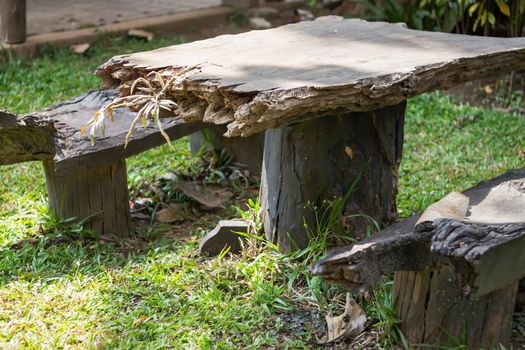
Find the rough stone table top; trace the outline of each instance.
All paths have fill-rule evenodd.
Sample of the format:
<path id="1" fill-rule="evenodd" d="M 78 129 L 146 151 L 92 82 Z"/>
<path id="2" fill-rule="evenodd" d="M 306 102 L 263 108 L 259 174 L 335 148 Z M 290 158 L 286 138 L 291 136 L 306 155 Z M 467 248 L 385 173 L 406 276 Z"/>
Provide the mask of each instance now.
<path id="1" fill-rule="evenodd" d="M 412 96 L 438 89 L 446 89 L 462 82 L 505 73 L 514 70 L 525 69 L 525 38 L 495 38 L 410 30 L 401 25 L 328 16 L 309 22 L 302 22 L 271 29 L 224 36 L 155 50 L 114 57 L 100 67 L 96 74 L 102 78 L 104 86 L 123 86 L 121 93 L 126 95 L 133 80 L 141 76 L 146 78 L 151 71 L 161 72 L 167 76 L 175 74 L 183 68 L 198 65 L 198 69 L 193 69 L 171 89 L 171 98 L 180 106 L 173 112 L 186 121 L 202 120 L 228 126 L 227 136 L 246 136 L 270 128 L 281 127 L 327 114 L 339 109 L 346 111 L 369 111 L 396 104 Z"/>

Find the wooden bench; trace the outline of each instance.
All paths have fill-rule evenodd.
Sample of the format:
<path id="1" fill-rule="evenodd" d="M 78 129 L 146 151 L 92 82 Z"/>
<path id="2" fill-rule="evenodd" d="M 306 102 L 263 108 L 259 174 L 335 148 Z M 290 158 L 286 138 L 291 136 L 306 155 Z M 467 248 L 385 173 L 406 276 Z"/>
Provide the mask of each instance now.
<path id="1" fill-rule="evenodd" d="M 393 297 L 402 328 L 409 341 L 414 344 L 453 344 L 455 337 L 466 342 L 469 348 L 487 348 L 500 344 L 509 345 L 511 335 L 512 317 L 515 306 L 519 280 L 525 277 L 525 168 L 510 172 L 465 191 L 465 197 L 454 195 L 447 197 L 432 207 L 439 214 L 422 217 L 416 215 L 390 227 L 354 245 L 337 249 L 311 267 L 312 273 L 353 290 L 363 291 L 373 286 L 381 277 L 395 272 Z M 451 213 L 460 213 L 459 218 L 450 218 Z"/>
<path id="2" fill-rule="evenodd" d="M 103 217 L 91 222 L 89 227 L 103 233 L 112 233 L 124 237 L 129 236 L 131 222 L 125 158 L 166 142 L 157 128 L 151 127 L 136 129 L 128 146 L 124 149 L 124 140 L 135 113 L 125 110 L 119 110 L 114 113 L 119 122 L 107 124 L 105 135 L 97 136 L 93 147 L 87 137 L 80 138 L 80 130 L 99 108 L 117 96 L 116 90 L 94 90 L 79 96 L 71 100 L 54 106 L 42 112 L 30 114 L 18 117 L 6 112 L 0 112 L 0 165 L 10 164 L 28 161 L 42 161 L 44 165 L 49 204 L 56 214 L 65 218 L 74 217 L 81 219 L 100 213 Z M 198 122 L 189 124 L 172 119 L 165 119 L 163 123 L 166 131 L 173 140 L 203 129 L 205 124 Z"/>
<path id="3" fill-rule="evenodd" d="M 305 226 L 315 227 L 315 215 L 310 205 L 343 196 L 351 187 L 356 186 L 344 209 L 344 214 L 362 214 L 370 216 L 382 224 L 390 223 L 396 216 L 397 174 L 402 155 L 404 115 L 407 98 L 426 92 L 449 88 L 459 83 L 525 69 L 525 38 L 493 38 L 415 31 L 398 24 L 373 23 L 330 16 L 273 29 L 226 36 L 144 52 L 113 57 L 96 71 L 106 88 L 119 87 L 121 96 L 129 96 L 132 84 L 140 77 L 154 84 L 155 71 L 172 84 L 164 91 L 176 105 L 171 119 L 179 135 L 189 133 L 182 125 L 197 129 L 200 121 L 227 127 L 225 137 L 248 136 L 265 132 L 265 138 L 260 197 L 266 237 L 285 250 L 306 246 L 309 242 Z M 66 138 L 55 135 L 42 152 L 27 152 L 37 159 L 56 156 L 52 166 L 47 158 L 49 194 L 66 192 L 54 184 L 74 182 L 66 188 L 88 188 L 92 181 L 85 180 L 87 171 L 99 187 L 103 171 L 125 174 L 123 159 L 133 149 L 132 145 L 116 157 L 117 148 L 121 148 L 124 125 L 120 125 L 115 142 L 101 139 L 91 153 L 86 141 L 73 147 L 63 147 L 59 143 Z M 91 154 L 90 162 L 103 158 L 98 148 L 105 144 L 113 150 L 108 153 L 109 162 L 100 165 L 95 172 L 86 159 Z M 396 290 L 409 290 L 414 284 L 414 277 L 396 280 Z M 355 234 L 363 231 L 363 221 L 354 220 L 346 223 L 346 229 Z M 60 152 L 48 151 L 53 148 L 60 150 L 81 148 L 80 156 L 68 155 L 62 160 Z M 445 292 L 452 281 L 439 279 L 436 293 Z M 70 168 L 76 176 L 68 179 L 60 172 Z M 381 254 L 370 266 L 381 266 Z M 95 198 L 102 199 L 106 196 L 99 190 Z M 90 191 L 85 191 L 80 197 L 89 199 Z M 41 131 L 42 139 L 53 133 Z M 86 116 L 74 129 L 87 122 Z M 454 336 L 461 336 L 453 328 Z M 435 313 L 439 308 L 432 303 Z"/>
<path id="4" fill-rule="evenodd" d="M 425 92 L 449 88 L 462 82 L 496 76 L 515 70 L 525 70 L 525 38 L 490 38 L 409 30 L 404 25 L 350 20 L 330 16 L 268 30 L 223 36 L 207 40 L 115 57 L 99 67 L 96 73 L 107 87 L 120 87 L 122 96 L 130 95 L 130 87 L 137 78 L 144 78 L 154 85 L 152 72 L 161 73 L 167 80 L 190 67 L 199 67 L 188 71 L 167 90 L 167 97 L 178 104 L 173 114 L 185 122 L 201 121 L 227 126 L 226 137 L 247 136 L 265 132 L 265 139 L 260 196 L 265 235 L 284 250 L 307 246 L 309 241 L 305 226 L 315 227 L 315 214 L 311 207 L 341 196 L 356 185 L 344 208 L 344 215 L 365 214 L 382 224 L 391 223 L 396 216 L 397 171 L 402 157 L 404 114 L 407 99 Z M 450 270 L 443 269 L 432 278 L 431 299 L 410 299 L 415 279 L 424 279 L 418 285 L 428 285 L 429 276 L 412 272 L 404 278 L 396 277 L 395 286 L 399 313 L 410 340 L 441 341 L 442 333 L 437 331 L 421 338 L 412 334 L 410 322 L 425 320 L 425 316 L 411 317 L 421 304 L 442 316 L 440 306 L 451 307 L 446 297 L 459 295 Z M 494 313 L 505 318 L 505 329 L 499 332 L 486 329 L 468 330 L 469 344 L 479 344 L 474 338 L 483 332 L 480 342 L 506 340 L 513 288 L 500 286 L 504 291 L 487 299 L 509 307 Z M 370 255 L 368 267 L 376 277 L 384 273 L 381 266 L 398 263 L 379 251 L 377 255 Z M 412 243 L 428 252 L 428 243 L 417 240 L 411 232 L 406 244 L 396 248 L 410 256 Z M 462 333 L 454 326 L 471 318 L 462 314 L 448 313 L 459 322 L 452 321 L 451 335 L 460 339 Z M 363 221 L 355 219 L 344 223 L 347 230 L 356 235 L 365 230 Z M 486 308 L 468 315 L 492 315 L 487 304 L 467 304 Z M 410 270 L 416 271 L 428 262 L 415 260 Z M 456 310 L 471 310 L 460 301 Z M 446 319 L 432 330 L 448 325 Z M 349 280 L 344 279 L 349 287 L 356 287 Z M 501 266 L 508 266 L 502 257 Z M 489 322 L 496 324 L 496 317 Z"/>
<path id="5" fill-rule="evenodd" d="M 406 100 L 410 97 L 429 91 L 448 88 L 459 83 L 525 68 L 525 39 L 490 38 L 410 30 L 399 24 L 375 23 L 330 16 L 307 22 L 303 22 L 272 29 L 225 36 L 143 52 L 113 57 L 96 71 L 106 87 L 121 86 L 121 96 L 129 95 L 131 85 L 139 76 L 152 82 L 152 72 L 162 73 L 167 79 L 188 67 L 199 67 L 188 72 L 167 92 L 178 106 L 174 113 L 182 121 L 193 122 L 198 120 L 225 126 L 227 137 L 254 135 L 265 131 L 264 156 L 260 197 L 265 231 L 268 239 L 289 250 L 295 245 L 303 248 L 308 242 L 305 226 L 315 227 L 315 215 L 307 203 L 319 203 L 344 194 L 364 167 L 368 167 L 346 207 L 345 213 L 369 215 L 381 223 L 391 222 L 396 216 L 397 171 L 402 155 L 404 115 Z M 347 223 L 348 231 L 361 232 L 363 222 L 357 219 Z"/>

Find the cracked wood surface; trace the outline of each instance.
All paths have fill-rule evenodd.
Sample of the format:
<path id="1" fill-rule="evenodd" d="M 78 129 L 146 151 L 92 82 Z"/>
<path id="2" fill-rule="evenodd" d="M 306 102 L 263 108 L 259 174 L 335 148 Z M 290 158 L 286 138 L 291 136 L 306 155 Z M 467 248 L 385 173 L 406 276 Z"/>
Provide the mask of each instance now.
<path id="1" fill-rule="evenodd" d="M 463 221 L 453 219 L 439 218 L 428 225 L 420 225 L 414 230 L 421 214 L 414 216 L 388 228 L 363 241 L 347 247 L 338 248 L 311 268 L 312 273 L 352 289 L 364 290 L 370 287 L 382 276 L 397 271 L 426 271 L 441 263 L 452 264 L 461 277 L 459 281 L 460 287 L 464 293 L 474 298 L 485 295 L 504 287 L 525 276 L 525 205 L 525 168 L 510 171 L 489 181 L 485 181 L 462 193 L 470 200 L 467 215 Z"/>
<path id="2" fill-rule="evenodd" d="M 461 82 L 492 76 L 515 70 L 525 69 L 525 38 L 493 38 L 411 30 L 400 25 L 328 16 L 313 21 L 287 25 L 277 28 L 234 35 L 226 35 L 206 40 L 149 51 L 113 57 L 95 72 L 103 81 L 104 86 L 121 86 L 123 95 L 127 95 L 132 81 L 153 71 L 169 73 L 199 64 L 199 69 L 191 71 L 171 91 L 171 98 L 180 105 L 175 112 L 183 121 L 203 120 L 210 123 L 227 124 L 228 130 L 225 136 L 246 136 L 270 128 L 282 127 L 308 119 L 330 114 L 330 110 L 341 109 L 351 112 L 370 111 L 397 104 L 413 96 L 429 91 L 449 88 Z"/>
<path id="3" fill-rule="evenodd" d="M 53 157 L 55 153 L 55 149 L 53 141 L 53 136 L 54 128 L 52 120 L 45 118 L 39 118 L 31 115 L 19 117 L 8 112 L 0 111 L 0 165 L 12 164 L 26 161 L 45 160 Z"/>
<path id="4" fill-rule="evenodd" d="M 164 139 L 157 128 L 149 125 L 145 128 L 140 127 L 134 130 L 127 148 L 124 148 L 124 140 L 132 121 L 135 117 L 135 113 L 125 109 L 118 109 L 114 111 L 116 123 L 108 122 L 104 135 L 97 134 L 94 145 L 90 144 L 88 136 L 80 137 L 80 130 L 100 107 L 109 102 L 118 95 L 116 90 L 94 90 L 76 97 L 68 101 L 53 106 L 41 112 L 31 114 L 24 116 L 17 116 L 4 112 L 0 112 L 0 141 L 4 147 L 0 150 L 0 164 L 8 164 L 34 160 L 53 160 L 56 174 L 64 174 L 70 171 L 77 172 L 79 166 L 95 167 L 102 164 L 115 162 L 148 149 L 166 143 Z M 172 118 L 162 120 L 166 132 L 173 140 L 200 130 L 205 126 L 201 123 L 183 123 L 179 120 Z"/>

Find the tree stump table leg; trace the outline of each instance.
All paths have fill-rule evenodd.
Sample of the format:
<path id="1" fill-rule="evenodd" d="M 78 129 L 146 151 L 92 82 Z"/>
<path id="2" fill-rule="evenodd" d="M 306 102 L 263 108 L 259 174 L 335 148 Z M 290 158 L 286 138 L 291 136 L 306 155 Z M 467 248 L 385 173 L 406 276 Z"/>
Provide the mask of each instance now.
<path id="1" fill-rule="evenodd" d="M 264 227 L 267 239 L 278 244 L 283 250 L 289 250 L 299 247 L 305 247 L 308 243 L 308 236 L 304 224 L 314 229 L 315 221 L 314 211 L 307 207 L 308 203 L 319 204 L 324 200 L 330 200 L 344 195 L 362 168 L 368 164 L 356 189 L 346 204 L 344 214 L 367 214 L 382 224 L 390 221 L 396 216 L 397 171 L 401 160 L 405 104 L 404 103 L 372 112 L 352 113 L 336 113 L 332 116 L 324 117 L 281 129 L 266 130 L 260 198 Z M 355 234 L 362 234 L 364 229 L 369 222 L 363 219 L 353 219 L 345 224 L 346 228 Z"/>
<path id="2" fill-rule="evenodd" d="M 435 344 L 450 345 L 466 344 L 469 349 L 488 348 L 492 345 L 502 344 L 507 346 L 510 342 L 512 325 L 512 317 L 517 295 L 518 281 L 506 287 L 486 295 L 476 300 L 470 300 L 463 295 L 452 266 L 442 265 L 434 270 L 427 272 L 404 271 L 395 273 L 393 295 L 397 315 L 401 321 L 401 328 L 408 341 L 413 344 L 437 345 Z"/>
<path id="3" fill-rule="evenodd" d="M 260 176 L 262 166 L 264 142 L 264 133 L 257 134 L 244 138 L 239 137 L 229 138 L 223 136 L 226 131 L 226 126 L 210 124 L 211 125 L 207 128 L 211 144 L 210 146 L 202 131 L 200 131 L 190 135 L 190 146 L 192 154 L 196 154 L 204 147 L 213 147 L 218 150 L 223 150 L 232 157 L 235 162 L 244 165 L 253 175 Z"/>
<path id="4" fill-rule="evenodd" d="M 129 207 L 129 201 L 126 166 L 124 158 L 113 163 L 107 163 L 94 168 L 81 168 L 78 172 L 65 175 L 57 175 L 52 161 L 45 161 L 44 165 L 49 204 L 58 216 L 64 218 L 75 217 L 80 220 L 98 213 L 102 216 L 90 222 L 88 228 L 95 230 L 101 234 L 110 233 L 124 238 L 129 236 L 131 227 L 131 217 Z"/>

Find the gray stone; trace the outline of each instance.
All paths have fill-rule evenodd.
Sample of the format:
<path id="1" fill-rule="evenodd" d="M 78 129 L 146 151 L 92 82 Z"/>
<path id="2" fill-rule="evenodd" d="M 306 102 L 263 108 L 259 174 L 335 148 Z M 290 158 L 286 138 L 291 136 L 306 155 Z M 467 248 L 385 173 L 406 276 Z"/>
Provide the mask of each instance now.
<path id="1" fill-rule="evenodd" d="M 251 28 L 255 29 L 256 30 L 268 29 L 272 27 L 272 24 L 267 20 L 263 18 L 259 17 L 251 17 L 249 23 Z"/>
<path id="2" fill-rule="evenodd" d="M 242 220 L 221 220 L 214 229 L 206 234 L 201 240 L 199 246 L 199 253 L 202 255 L 207 255 L 211 256 L 218 255 L 225 247 L 230 247 L 230 252 L 238 252 L 241 248 L 241 244 L 240 240 L 244 238 L 236 232 L 245 233 L 249 233 L 252 224 Z"/>

